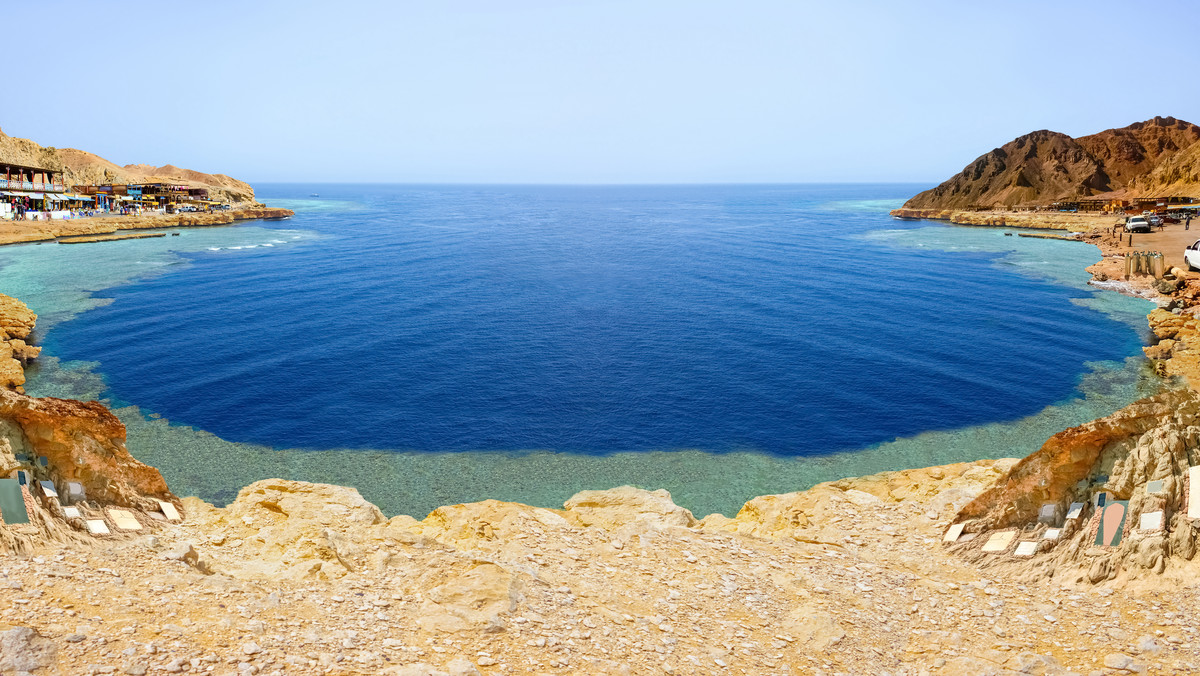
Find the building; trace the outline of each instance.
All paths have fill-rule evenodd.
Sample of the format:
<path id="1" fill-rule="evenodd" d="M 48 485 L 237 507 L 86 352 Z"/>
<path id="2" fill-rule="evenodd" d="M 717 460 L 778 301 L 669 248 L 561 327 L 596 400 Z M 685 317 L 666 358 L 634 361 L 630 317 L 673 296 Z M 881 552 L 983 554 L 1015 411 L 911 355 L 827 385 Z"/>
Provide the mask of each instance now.
<path id="1" fill-rule="evenodd" d="M 66 201 L 62 172 L 46 168 L 8 163 L 0 163 L 0 205 L 0 218 L 10 218 L 28 213 L 51 212 L 58 211 Z"/>
<path id="2" fill-rule="evenodd" d="M 1162 197 L 1141 197 L 1131 199 L 1129 208 L 1136 213 L 1145 211 L 1160 212 L 1164 212 L 1175 207 L 1191 205 L 1197 202 L 1196 198 L 1181 196 L 1164 196 Z"/>

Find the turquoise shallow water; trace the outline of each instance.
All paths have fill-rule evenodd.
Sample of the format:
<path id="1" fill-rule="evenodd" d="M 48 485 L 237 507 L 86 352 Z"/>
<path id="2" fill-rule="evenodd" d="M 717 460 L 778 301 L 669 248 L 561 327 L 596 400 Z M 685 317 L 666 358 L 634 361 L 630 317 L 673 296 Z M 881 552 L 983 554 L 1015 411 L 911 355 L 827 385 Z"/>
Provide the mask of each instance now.
<path id="1" fill-rule="evenodd" d="M 938 343 L 968 347 L 988 331 L 968 324 L 1004 314 L 1006 307 L 979 307 L 1007 302 L 1003 296 L 978 295 L 978 281 L 994 278 L 1000 288 L 1027 289 L 1102 315 L 1120 339 L 1117 357 L 1070 365 L 1076 375 L 1063 394 L 1007 421 L 930 430 L 851 448 L 834 442 L 805 455 L 789 455 L 766 448 L 678 447 L 609 453 L 511 450 L 401 451 L 386 447 L 337 449 L 335 443 L 299 448 L 274 443 L 234 443 L 130 404 L 139 398 L 122 396 L 120 384 L 106 383 L 106 364 L 119 362 L 103 340 L 55 341 L 56 327 L 87 311 L 106 306 L 109 294 L 122 304 L 141 293 L 187 293 L 166 285 L 195 271 L 233 269 L 248 275 L 275 257 L 310 257 L 346 234 L 323 230 L 319 218 L 310 230 L 301 216 L 282 227 L 257 225 L 180 231 L 181 236 L 64 248 L 54 245 L 11 247 L 0 251 L 4 292 L 23 299 L 42 315 L 39 327 L 49 349 L 41 364 L 30 372 L 29 391 L 39 395 L 110 399 L 129 430 L 129 446 L 136 456 L 161 469 L 175 491 L 224 503 L 251 480 L 278 476 L 352 485 L 389 513 L 421 515 L 439 505 L 494 497 L 554 507 L 578 490 L 628 484 L 670 489 L 677 502 L 699 513 L 734 513 L 746 499 L 761 494 L 799 490 L 821 481 L 888 470 L 981 458 L 1025 455 L 1058 430 L 1106 414 L 1160 387 L 1137 354 L 1137 338 L 1149 303 L 1087 288 L 1083 267 L 1095 259 L 1095 249 L 1088 245 L 1007 237 L 999 230 L 940 226 L 894 227 L 885 211 L 897 204 L 894 199 L 830 199 L 805 205 L 806 214 L 853 214 L 864 226 L 846 236 L 850 250 L 865 246 L 877 255 L 905 260 L 930 254 L 942 266 L 962 255 L 964 293 L 955 290 L 953 269 L 926 285 L 934 295 L 926 310 L 943 321 L 927 323 L 929 351 L 936 355 Z M 871 331 L 847 322 L 831 340 L 865 340 L 893 320 L 889 303 L 873 303 L 871 294 L 857 294 L 847 320 L 862 318 Z M 372 423 L 333 393 L 330 406 L 342 405 L 337 416 L 320 417 L 315 439 L 362 438 Z M 271 202 L 329 216 L 371 211 L 354 200 L 298 200 Z M 1030 331 L 1044 331 L 1047 342 L 1067 332 L 1047 317 Z M 200 392 L 217 400 L 241 384 L 235 381 Z M 60 361 L 61 353 L 81 352 L 87 360 Z M 1038 353 L 1011 356 L 1013 362 L 1037 361 Z M 1088 354 L 1088 345 L 1073 345 L 1071 354 Z M 803 447 L 805 430 L 789 430 Z M 1047 343 L 1048 351 L 1060 355 L 1062 346 Z M 845 280 L 868 273 L 854 269 Z M 205 345 L 205 351 L 220 350 L 220 344 Z M 255 375 L 240 367 L 244 380 Z M 1108 344 L 1097 353 L 1115 353 Z"/>

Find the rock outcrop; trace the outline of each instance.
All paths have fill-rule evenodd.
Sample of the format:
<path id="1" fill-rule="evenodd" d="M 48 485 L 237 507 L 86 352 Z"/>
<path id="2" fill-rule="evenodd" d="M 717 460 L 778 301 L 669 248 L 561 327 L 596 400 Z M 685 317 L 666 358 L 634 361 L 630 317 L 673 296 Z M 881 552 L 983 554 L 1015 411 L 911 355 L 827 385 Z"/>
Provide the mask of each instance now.
<path id="1" fill-rule="evenodd" d="M 238 205 L 255 205 L 254 191 L 249 184 L 222 174 L 208 174 L 167 165 L 160 167 L 136 164 L 122 167 L 89 152 L 68 148 L 43 147 L 28 139 L 9 137 L 0 130 L 0 161 L 63 172 L 66 185 L 75 185 L 107 183 L 131 184 L 167 182 L 208 188 L 212 199 Z"/>
<path id="2" fill-rule="evenodd" d="M 125 427 L 103 404 L 51 398 L 35 398 L 10 391 L 0 390 L 0 420 L 10 433 L 0 443 L 0 476 L 5 476 L 23 463 L 29 466 L 35 478 L 52 480 L 57 486 L 76 481 L 81 484 L 89 498 L 111 505 L 151 510 L 158 510 L 157 500 L 175 500 L 159 471 L 135 459 L 125 448 Z M 22 449 L 28 460 L 15 459 L 14 449 Z"/>
<path id="3" fill-rule="evenodd" d="M 29 344 L 30 336 L 34 328 L 37 316 L 23 302 L 0 293 L 0 389 L 12 389 L 22 393 L 25 379 L 23 366 L 40 354 L 40 348 Z"/>
<path id="4" fill-rule="evenodd" d="M 125 447 L 125 429 L 122 423 L 100 403 L 30 397 L 10 390 L 0 389 L 0 477 L 10 480 L 22 475 L 26 484 L 18 486 L 24 509 L 12 503 L 3 504 L 0 520 L 9 527 L 0 526 L 0 556 L 9 553 L 25 553 L 51 542 L 83 542 L 88 519 L 112 524 L 114 530 L 127 522 L 112 520 L 108 510 L 119 507 L 121 516 L 140 522 L 126 530 L 153 530 L 157 520 L 165 520 L 162 503 L 179 504 L 157 470 L 133 458 Z"/>
<path id="5" fill-rule="evenodd" d="M 1200 535 L 1200 519 L 1188 518 L 1188 495 L 1198 487 L 1190 485 L 1189 468 L 1200 464 L 1200 395 L 1190 390 L 1176 390 L 1140 401 L 1110 416 L 1056 434 L 1037 451 L 1019 462 L 1001 479 L 962 508 L 956 518 L 964 535 L 950 538 L 954 550 L 980 565 L 1006 567 L 1026 581 L 1042 577 L 1066 578 L 1095 583 L 1116 578 L 1136 578 L 1178 570 L 1195 556 Z"/>
<path id="6" fill-rule="evenodd" d="M 1156 117 L 1151 120 L 1074 139 L 1064 134 L 1047 130 L 1036 131 L 1020 137 L 979 157 L 956 175 L 934 188 L 918 194 L 905 203 L 904 208 L 914 210 L 936 210 L 1047 205 L 1057 200 L 1099 195 L 1115 197 L 1170 195 L 1200 196 L 1200 184 L 1197 158 L 1200 158 L 1200 127 L 1171 117 Z"/>

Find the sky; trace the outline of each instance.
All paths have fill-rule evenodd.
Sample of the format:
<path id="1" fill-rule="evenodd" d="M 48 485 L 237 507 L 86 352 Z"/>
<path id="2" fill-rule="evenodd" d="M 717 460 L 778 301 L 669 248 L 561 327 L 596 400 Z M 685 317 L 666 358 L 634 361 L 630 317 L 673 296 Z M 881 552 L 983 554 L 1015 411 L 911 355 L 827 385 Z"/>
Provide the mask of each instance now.
<path id="1" fill-rule="evenodd" d="M 566 183 L 940 182 L 994 147 L 1035 129 L 1050 129 L 1078 136 L 1167 114 L 1200 124 L 1198 6 L 1167 0 L 1151 5 L 1090 0 L 971 2 L 620 0 L 373 1 L 112 2 L 42 0 L 3 5 L 10 78 L 0 90 L 0 130 L 47 145 L 89 150 L 118 163 L 171 164 L 255 182 Z M 23 78 L 12 70 L 13 59 L 28 66 Z"/>

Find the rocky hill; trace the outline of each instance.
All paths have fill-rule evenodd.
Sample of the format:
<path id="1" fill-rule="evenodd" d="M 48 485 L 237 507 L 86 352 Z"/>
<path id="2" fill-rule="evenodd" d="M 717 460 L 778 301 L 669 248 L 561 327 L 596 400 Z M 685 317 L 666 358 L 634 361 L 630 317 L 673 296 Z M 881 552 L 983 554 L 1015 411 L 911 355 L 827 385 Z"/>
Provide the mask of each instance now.
<path id="1" fill-rule="evenodd" d="M 1123 197 L 1171 195 L 1200 196 L 1200 126 L 1170 117 L 1156 117 L 1121 129 L 1112 129 L 1076 139 L 1058 132 L 1039 130 L 1020 137 L 979 157 L 961 172 L 934 188 L 916 195 L 904 205 L 904 209 L 951 209 L 1045 205 L 1061 199 L 1090 196 Z"/>
<path id="2" fill-rule="evenodd" d="M 170 165 L 159 167 L 137 164 L 121 166 L 86 151 L 69 148 L 42 147 L 33 141 L 9 136 L 0 131 L 0 161 L 22 165 L 62 171 L 67 185 L 110 183 L 144 183 L 167 182 L 208 188 L 215 199 L 237 205 L 255 205 L 254 191 L 249 184 L 222 174 L 207 174 Z"/>

